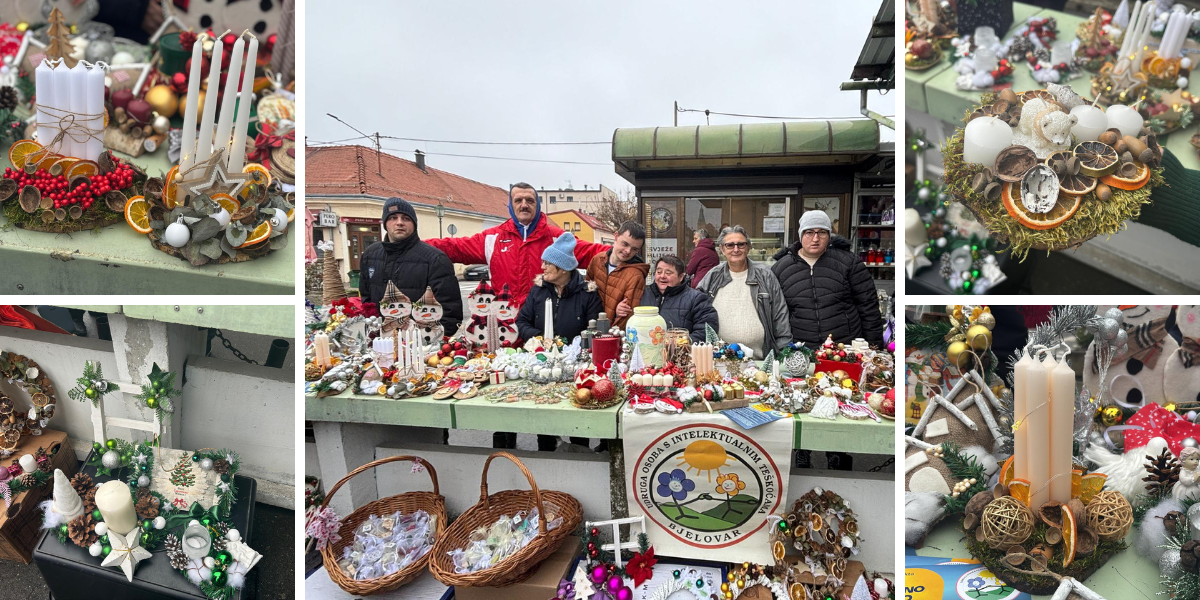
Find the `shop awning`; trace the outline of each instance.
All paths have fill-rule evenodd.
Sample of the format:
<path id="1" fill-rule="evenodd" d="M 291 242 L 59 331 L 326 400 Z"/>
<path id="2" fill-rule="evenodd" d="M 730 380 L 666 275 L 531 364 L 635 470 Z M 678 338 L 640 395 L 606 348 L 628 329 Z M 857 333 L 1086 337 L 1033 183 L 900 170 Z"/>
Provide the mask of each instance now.
<path id="1" fill-rule="evenodd" d="M 616 129 L 613 138 L 613 158 L 618 173 L 678 169 L 767 167 L 850 164 L 862 161 L 879 151 L 879 127 L 877 122 L 867 119 L 847 119 L 794 122 Z"/>

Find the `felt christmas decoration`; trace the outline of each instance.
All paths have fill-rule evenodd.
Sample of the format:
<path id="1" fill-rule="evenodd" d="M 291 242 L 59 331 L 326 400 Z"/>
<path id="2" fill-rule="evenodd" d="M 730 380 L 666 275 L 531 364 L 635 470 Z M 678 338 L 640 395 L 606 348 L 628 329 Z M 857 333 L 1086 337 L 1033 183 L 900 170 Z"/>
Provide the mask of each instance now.
<path id="1" fill-rule="evenodd" d="M 431 287 L 427 287 L 426 291 L 422 298 L 421 303 L 413 307 L 413 320 L 420 333 L 423 345 L 428 345 L 434 343 L 440 343 L 444 337 L 444 331 L 440 321 L 443 315 L 443 310 Z"/>
<path id="2" fill-rule="evenodd" d="M 520 307 L 512 304 L 512 297 L 507 283 L 505 284 L 495 298 L 493 305 L 493 311 L 497 319 L 499 339 L 501 347 L 516 347 L 518 336 L 515 320 Z"/>
<path id="3" fill-rule="evenodd" d="M 496 299 L 496 294 L 490 284 L 487 280 L 482 280 L 473 292 L 468 297 L 469 310 L 472 315 L 486 316 L 491 313 L 493 304 Z"/>
<path id="4" fill-rule="evenodd" d="M 412 301 L 389 280 L 384 295 L 381 299 L 379 305 L 380 314 L 384 317 L 383 331 L 388 334 L 397 329 L 403 330 L 411 323 Z"/>
<path id="5" fill-rule="evenodd" d="M 1131 305 L 1117 306 L 1106 305 L 1097 307 L 1097 314 L 1104 315 L 1109 309 L 1119 308 L 1123 316 L 1122 326 L 1127 336 L 1128 352 L 1123 360 L 1113 362 L 1108 371 L 1111 398 L 1136 407 L 1144 402 L 1162 404 L 1167 402 L 1164 387 L 1164 377 L 1169 357 L 1179 346 L 1177 341 L 1167 333 L 1166 324 L 1173 307 L 1169 305 Z M 1083 383 L 1094 395 L 1100 388 L 1095 341 L 1086 350 L 1083 377 Z"/>

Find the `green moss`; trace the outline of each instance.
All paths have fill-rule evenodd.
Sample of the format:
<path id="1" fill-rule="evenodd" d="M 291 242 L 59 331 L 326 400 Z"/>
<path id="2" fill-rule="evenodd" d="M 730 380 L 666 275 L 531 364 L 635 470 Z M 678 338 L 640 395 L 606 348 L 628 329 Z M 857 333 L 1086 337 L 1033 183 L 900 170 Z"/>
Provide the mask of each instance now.
<path id="1" fill-rule="evenodd" d="M 1062 568 L 1063 552 L 1063 543 L 1052 546 L 1054 554 L 1048 565 L 1049 569 L 1055 573 L 1076 578 L 1082 581 L 1086 574 L 1092 573 L 1118 552 L 1123 550 L 1127 547 L 1124 541 L 1100 541 L 1095 550 L 1087 556 L 1077 556 L 1068 569 Z M 1003 560 L 1008 551 L 993 549 L 986 544 L 976 540 L 972 532 L 965 533 L 966 547 L 972 556 L 989 566 L 998 565 L 999 569 L 991 569 L 995 575 L 1006 582 L 1027 587 L 1045 585 L 1053 582 L 1052 578 L 1021 573 L 1004 568 L 1008 563 Z M 1035 526 L 1033 534 L 1022 544 L 1027 554 L 1037 544 L 1044 542 L 1048 526 L 1039 520 Z M 1021 568 L 1028 570 L 1028 563 Z"/>
<path id="2" fill-rule="evenodd" d="M 20 207 L 19 203 L 15 197 L 4 204 L 3 214 L 12 225 L 26 229 L 55 233 L 74 232 L 98 228 L 124 221 L 124 215 L 111 210 L 102 202 L 96 202 L 77 220 L 67 219 L 63 221 L 43 222 L 39 211 L 34 213 L 28 213 Z"/>
<path id="3" fill-rule="evenodd" d="M 1058 227 L 1048 230 L 1035 230 L 1027 228 L 1011 216 L 1000 201 L 989 201 L 970 188 L 970 181 L 985 168 L 981 165 L 965 163 L 962 158 L 964 129 L 959 129 L 945 143 L 942 148 L 945 171 L 946 192 L 959 202 L 971 209 L 994 237 L 1007 242 L 1012 256 L 1023 262 L 1031 249 L 1045 247 L 1047 252 L 1067 249 L 1097 235 L 1111 235 L 1125 228 L 1125 222 L 1139 218 L 1142 205 L 1149 204 L 1152 188 L 1165 184 L 1161 169 L 1154 169 L 1149 184 L 1137 190 L 1130 191 L 1112 188 L 1113 196 L 1109 202 L 1100 201 L 1093 192 L 1083 196 L 1080 207 L 1074 216 Z M 985 94 L 984 103 L 989 102 Z"/>

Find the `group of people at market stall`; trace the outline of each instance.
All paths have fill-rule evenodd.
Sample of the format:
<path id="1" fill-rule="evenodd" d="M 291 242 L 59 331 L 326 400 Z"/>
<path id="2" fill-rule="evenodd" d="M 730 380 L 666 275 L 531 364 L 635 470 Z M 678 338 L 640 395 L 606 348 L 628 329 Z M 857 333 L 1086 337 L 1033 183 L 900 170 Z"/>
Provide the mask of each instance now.
<path id="1" fill-rule="evenodd" d="M 518 182 L 509 189 L 509 220 L 469 237 L 421 240 L 417 232 L 417 216 L 412 204 L 398 197 L 386 200 L 382 213 L 383 239 L 363 252 L 361 289 L 364 301 L 379 302 L 390 280 L 405 294 L 417 298 L 429 287 L 443 307 L 443 326 L 447 333 L 456 331 L 463 320 L 463 303 L 452 263 L 488 265 L 494 289 L 508 288 L 513 304 L 521 307 L 515 322 L 522 340 L 541 336 L 546 329 L 546 300 L 551 301 L 554 335 L 570 340 L 582 332 L 604 312 L 614 327 L 623 328 L 637 306 L 656 306 L 669 327 L 689 330 L 693 341 L 704 341 L 706 326 L 711 326 L 726 343 L 736 343 L 751 350 L 751 357 L 761 359 L 768 352 L 782 350 L 794 341 L 817 345 L 831 335 L 835 342 L 850 342 L 859 337 L 874 345 L 883 346 L 883 324 L 872 279 L 856 255 L 847 250 L 847 240 L 833 234 L 830 219 L 823 211 L 805 211 L 799 222 L 800 239 L 777 254 L 772 265 L 750 260 L 751 238 L 741 225 L 725 226 L 713 240 L 704 231 L 696 232 L 696 249 L 686 265 L 680 257 L 666 254 L 649 265 L 641 256 L 647 236 L 641 224 L 630 220 L 619 227 L 612 246 L 580 240 L 556 226 L 541 211 L 541 200 L 532 185 Z"/>

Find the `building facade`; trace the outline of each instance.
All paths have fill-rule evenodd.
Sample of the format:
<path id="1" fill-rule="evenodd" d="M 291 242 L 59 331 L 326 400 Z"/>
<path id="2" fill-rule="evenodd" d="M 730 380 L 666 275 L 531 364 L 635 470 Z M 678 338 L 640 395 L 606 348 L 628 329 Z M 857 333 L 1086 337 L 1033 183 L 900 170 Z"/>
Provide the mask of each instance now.
<path id="1" fill-rule="evenodd" d="M 347 282 L 354 283 L 363 251 L 382 238 L 381 216 L 384 202 L 391 197 L 400 197 L 412 203 L 417 213 L 418 233 L 422 239 L 471 236 L 508 219 L 508 191 L 429 167 L 420 153 L 411 161 L 361 146 L 306 148 L 305 177 L 305 206 L 311 220 L 311 245 L 330 240 L 334 245 L 334 255 Z"/>
<path id="2" fill-rule="evenodd" d="M 538 193 L 543 200 L 542 210 L 547 213 L 569 210 L 576 210 L 588 214 L 596 214 L 599 205 L 606 201 L 616 200 L 619 194 L 602 184 L 597 187 L 593 188 L 585 184 L 584 189 L 580 190 L 569 187 L 565 189 L 539 189 Z"/>
<path id="3" fill-rule="evenodd" d="M 615 233 L 596 218 L 577 210 L 566 210 L 546 213 L 549 219 L 565 231 L 573 233 L 580 240 L 602 244 L 613 245 L 615 241 Z"/>

